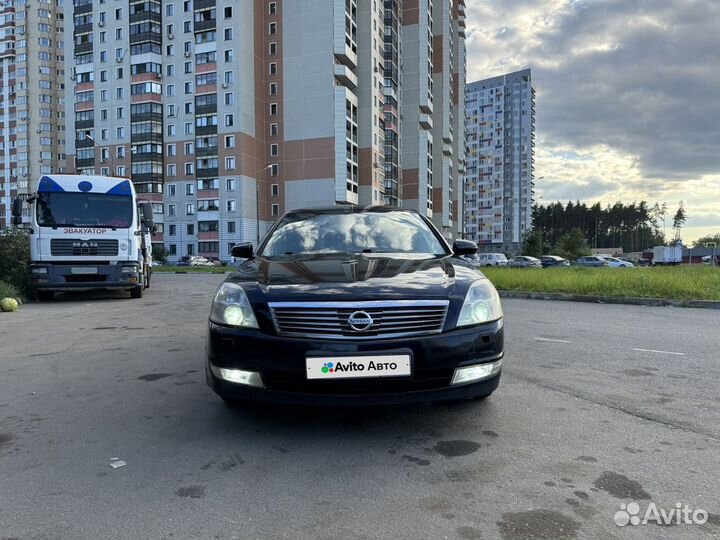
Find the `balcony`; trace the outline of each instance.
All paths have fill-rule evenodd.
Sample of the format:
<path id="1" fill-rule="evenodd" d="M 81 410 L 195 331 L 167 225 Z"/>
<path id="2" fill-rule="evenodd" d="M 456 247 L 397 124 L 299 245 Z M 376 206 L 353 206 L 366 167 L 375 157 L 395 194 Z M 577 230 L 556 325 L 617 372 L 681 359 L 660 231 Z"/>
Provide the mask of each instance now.
<path id="1" fill-rule="evenodd" d="M 343 85 L 353 90 L 357 88 L 358 82 L 357 76 L 355 75 L 349 67 L 343 64 L 334 64 L 334 74 L 336 79 Z"/>
<path id="2" fill-rule="evenodd" d="M 198 21 L 194 23 L 194 32 L 198 33 L 199 32 L 203 32 L 216 29 L 216 19 L 207 19 L 209 20 Z"/>
<path id="3" fill-rule="evenodd" d="M 426 130 L 429 130 L 433 128 L 433 124 L 432 117 L 430 114 L 421 113 L 419 116 L 419 123 L 422 128 Z"/>
<path id="4" fill-rule="evenodd" d="M 205 178 L 214 178 L 218 176 L 219 171 L 218 167 L 208 168 L 204 168 L 196 167 L 196 176 L 198 179 Z"/>

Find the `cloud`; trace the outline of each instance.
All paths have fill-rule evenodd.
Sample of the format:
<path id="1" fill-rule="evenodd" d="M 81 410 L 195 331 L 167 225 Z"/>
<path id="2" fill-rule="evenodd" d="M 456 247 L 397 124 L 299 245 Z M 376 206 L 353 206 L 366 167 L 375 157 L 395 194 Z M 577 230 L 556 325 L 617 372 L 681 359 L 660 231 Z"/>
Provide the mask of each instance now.
<path id="1" fill-rule="evenodd" d="M 720 100 L 717 96 L 720 85 L 720 2 L 705 0 L 468 0 L 468 81 L 472 81 L 531 66 L 537 93 L 537 174 L 546 178 L 538 182 L 537 191 L 546 198 L 585 198 L 607 202 L 637 198 L 652 202 L 666 198 L 670 207 L 685 199 L 688 207 L 690 229 L 705 226 L 720 230 L 720 213 L 711 209 L 720 205 Z"/>

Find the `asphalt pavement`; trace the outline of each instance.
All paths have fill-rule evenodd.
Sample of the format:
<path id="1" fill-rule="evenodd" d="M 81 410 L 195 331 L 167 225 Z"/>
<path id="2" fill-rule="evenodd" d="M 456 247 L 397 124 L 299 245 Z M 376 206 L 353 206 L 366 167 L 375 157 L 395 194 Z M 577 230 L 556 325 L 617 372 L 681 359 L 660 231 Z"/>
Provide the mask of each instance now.
<path id="1" fill-rule="evenodd" d="M 629 538 L 720 538 L 720 311 L 520 300 L 506 300 L 506 362 L 500 389 L 487 400 L 372 409 L 297 408 L 256 406 L 231 410 L 204 385 L 204 334 L 210 298 L 222 275 L 156 275 L 143 299 L 131 300 L 121 293 L 61 295 L 56 302 L 24 305 L 16 314 L 0 314 L 0 539 L 320 539 Z M 708 522 L 665 526 L 650 523 L 620 527 L 614 521 L 632 501 L 639 504 L 641 518 L 650 504 L 667 513 L 679 504 L 708 512 Z M 114 457 L 127 462 L 124 467 L 110 468 Z"/>

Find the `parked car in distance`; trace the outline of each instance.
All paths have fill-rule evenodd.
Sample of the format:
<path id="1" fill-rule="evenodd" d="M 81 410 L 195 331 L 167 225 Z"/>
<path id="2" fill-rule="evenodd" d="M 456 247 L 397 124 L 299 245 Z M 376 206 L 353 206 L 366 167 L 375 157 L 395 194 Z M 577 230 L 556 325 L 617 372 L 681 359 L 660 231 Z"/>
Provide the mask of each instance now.
<path id="1" fill-rule="evenodd" d="M 206 340 L 206 379 L 211 388 L 228 403 L 251 400 L 289 404 L 370 405 L 453 400 L 487 396 L 495 390 L 500 379 L 504 350 L 503 313 L 497 291 L 489 280 L 460 260 L 461 256 L 476 253 L 475 243 L 459 239 L 450 247 L 428 218 L 414 210 L 385 207 L 335 207 L 327 209 L 296 210 L 285 214 L 272 226 L 256 252 L 250 243 L 233 246 L 232 256 L 244 260 L 217 290 L 212 303 Z M 349 235 L 350 230 L 362 230 L 363 234 Z"/>
<path id="2" fill-rule="evenodd" d="M 570 263 L 568 260 L 558 256 L 549 255 L 541 256 L 540 260 L 543 268 L 554 267 L 569 267 Z"/>
<path id="3" fill-rule="evenodd" d="M 504 254 L 500 253 L 481 253 L 476 255 L 478 256 L 480 266 L 508 266 L 508 259 Z"/>
<path id="4" fill-rule="evenodd" d="M 477 254 L 473 254 L 469 255 L 464 255 L 459 257 L 460 261 L 467 263 L 467 265 L 473 268 L 477 268 L 481 265 L 480 264 L 479 258 Z"/>
<path id="5" fill-rule="evenodd" d="M 516 256 L 508 262 L 508 266 L 515 268 L 541 268 L 542 264 L 540 260 L 534 257 L 528 256 Z"/>
<path id="6" fill-rule="evenodd" d="M 211 267 L 215 265 L 212 262 L 206 258 L 201 256 L 183 256 L 178 262 L 175 266 L 203 267 Z"/>
<path id="7" fill-rule="evenodd" d="M 579 258 L 575 263 L 579 266 L 588 267 L 608 267 L 609 265 L 604 257 L 596 256 L 584 256 Z"/>
<path id="8" fill-rule="evenodd" d="M 614 268 L 631 268 L 635 266 L 633 263 L 620 259 L 613 257 L 605 256 L 603 257 L 607 262 L 609 267 Z"/>

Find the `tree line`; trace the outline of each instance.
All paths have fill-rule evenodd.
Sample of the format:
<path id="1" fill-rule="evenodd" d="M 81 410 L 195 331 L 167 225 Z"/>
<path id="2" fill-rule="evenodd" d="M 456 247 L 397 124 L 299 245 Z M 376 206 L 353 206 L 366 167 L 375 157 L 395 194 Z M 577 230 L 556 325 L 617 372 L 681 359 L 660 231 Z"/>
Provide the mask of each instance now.
<path id="1" fill-rule="evenodd" d="M 624 252 L 633 252 L 647 250 L 655 246 L 665 244 L 669 241 L 678 241 L 681 237 L 682 227 L 688 218 L 682 201 L 674 214 L 669 214 L 667 204 L 663 203 L 651 206 L 645 201 L 627 203 L 617 202 L 604 208 L 598 202 L 589 206 L 585 203 L 568 201 L 565 205 L 561 202 L 533 206 L 533 231 L 525 240 L 533 250 L 539 249 L 546 253 L 566 242 L 571 234 L 575 242 L 581 238 L 585 240 L 586 248 L 613 248 L 622 247 Z M 671 226 L 672 236 L 668 241 L 667 230 Z"/>

